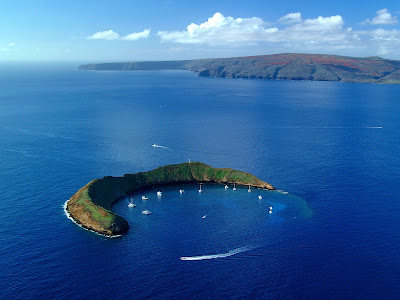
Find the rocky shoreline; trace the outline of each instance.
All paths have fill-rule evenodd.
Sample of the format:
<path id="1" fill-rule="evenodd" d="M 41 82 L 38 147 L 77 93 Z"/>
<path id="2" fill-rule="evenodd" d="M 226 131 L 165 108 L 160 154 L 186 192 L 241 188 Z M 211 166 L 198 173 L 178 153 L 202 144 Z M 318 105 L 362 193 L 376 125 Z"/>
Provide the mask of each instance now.
<path id="1" fill-rule="evenodd" d="M 134 174 L 127 174 L 121 177 L 113 177 L 109 176 L 93 180 L 77 191 L 66 203 L 64 207 L 67 216 L 72 219 L 75 223 L 84 228 L 109 237 L 116 237 L 126 233 L 129 229 L 129 224 L 125 219 L 111 211 L 112 205 L 120 199 L 143 189 L 156 186 L 174 185 L 186 183 L 204 183 L 208 182 L 224 184 L 227 183 L 235 183 L 239 185 L 256 187 L 270 190 L 274 190 L 273 186 L 248 173 L 227 168 L 214 168 L 199 162 L 191 162 L 165 166 L 146 172 L 142 172 Z"/>

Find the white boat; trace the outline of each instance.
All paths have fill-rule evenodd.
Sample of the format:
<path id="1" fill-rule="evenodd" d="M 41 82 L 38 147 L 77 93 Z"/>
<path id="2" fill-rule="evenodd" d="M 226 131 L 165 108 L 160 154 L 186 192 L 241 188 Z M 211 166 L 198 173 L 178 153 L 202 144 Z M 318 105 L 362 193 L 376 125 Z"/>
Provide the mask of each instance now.
<path id="1" fill-rule="evenodd" d="M 131 200 L 129 204 L 128 203 L 128 207 L 136 207 L 136 204 L 133 203 L 133 199 L 131 197 Z"/>
<path id="2" fill-rule="evenodd" d="M 269 214 L 272 214 L 272 211 L 270 209 Z"/>
<path id="3" fill-rule="evenodd" d="M 225 190 L 229 189 L 228 185 L 225 185 L 224 189 L 225 187 Z"/>
<path id="4" fill-rule="evenodd" d="M 148 210 L 145 210 L 141 212 L 143 213 L 141 214 L 145 215 L 149 215 L 152 213 Z"/>
<path id="5" fill-rule="evenodd" d="M 272 208 L 274 207 L 269 207 L 270 210 L 274 209 Z"/>
<path id="6" fill-rule="evenodd" d="M 158 191 L 157 194 L 158 197 L 161 197 L 162 196 L 162 192 L 160 191 Z"/>
<path id="7" fill-rule="evenodd" d="M 236 184 L 234 183 L 233 191 L 236 191 Z"/>
<path id="8" fill-rule="evenodd" d="M 142 200 L 147 200 L 149 199 L 145 196 L 142 196 Z"/>
<path id="9" fill-rule="evenodd" d="M 183 194 L 185 191 L 182 189 L 179 190 L 180 194 Z"/>
<path id="10" fill-rule="evenodd" d="M 251 186 L 249 184 L 248 192 L 251 192 Z"/>
<path id="11" fill-rule="evenodd" d="M 260 196 L 259 194 L 258 199 L 261 200 L 262 198 L 261 194 Z"/>
<path id="12" fill-rule="evenodd" d="M 152 143 L 152 147 L 159 148 L 167 148 L 165 146 L 159 145 L 154 143 L 153 145 Z"/>
<path id="13" fill-rule="evenodd" d="M 202 193 L 202 184 L 200 184 L 200 189 L 197 191 L 200 193 Z"/>
<path id="14" fill-rule="evenodd" d="M 202 216 L 202 219 L 205 219 L 206 217 L 206 215 Z"/>

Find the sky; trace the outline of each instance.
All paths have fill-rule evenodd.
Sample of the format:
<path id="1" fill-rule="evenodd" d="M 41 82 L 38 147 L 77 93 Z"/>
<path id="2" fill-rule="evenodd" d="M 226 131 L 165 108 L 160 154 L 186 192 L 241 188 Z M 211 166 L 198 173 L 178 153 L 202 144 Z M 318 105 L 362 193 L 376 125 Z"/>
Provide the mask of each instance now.
<path id="1" fill-rule="evenodd" d="M 264 0 L 212 0 L 191 1 L 171 0 L 148 1 L 120 0 L 71 0 L 67 1 L 43 0 L 0 0 L 0 61 L 63 61 L 96 62 L 166 60 L 262 55 L 281 53 L 315 53 L 354 56 L 377 56 L 400 60 L 400 0 L 363 1 L 355 0 L 320 1 Z"/>

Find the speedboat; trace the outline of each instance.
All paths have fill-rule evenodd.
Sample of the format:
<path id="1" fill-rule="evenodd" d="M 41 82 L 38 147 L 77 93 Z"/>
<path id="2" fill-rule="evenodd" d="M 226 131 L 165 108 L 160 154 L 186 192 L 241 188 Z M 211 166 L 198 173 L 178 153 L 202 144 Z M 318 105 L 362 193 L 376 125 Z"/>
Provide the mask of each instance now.
<path id="1" fill-rule="evenodd" d="M 261 194 L 260 196 L 259 194 L 258 199 L 261 200 L 262 198 Z"/>
<path id="2" fill-rule="evenodd" d="M 141 212 L 143 213 L 141 214 L 145 215 L 149 215 L 152 213 L 148 210 L 145 210 Z"/>
<path id="3" fill-rule="evenodd" d="M 159 148 L 165 148 L 165 147 L 154 143 L 153 145 L 152 143 L 152 147 Z"/>
<path id="4" fill-rule="evenodd" d="M 162 196 L 162 192 L 160 191 L 158 191 L 157 194 L 157 196 L 161 197 Z"/>
<path id="5" fill-rule="evenodd" d="M 206 217 L 206 215 L 202 216 L 202 219 L 205 219 Z"/>
<path id="6" fill-rule="evenodd" d="M 190 260 L 190 257 L 180 257 L 180 260 Z"/>

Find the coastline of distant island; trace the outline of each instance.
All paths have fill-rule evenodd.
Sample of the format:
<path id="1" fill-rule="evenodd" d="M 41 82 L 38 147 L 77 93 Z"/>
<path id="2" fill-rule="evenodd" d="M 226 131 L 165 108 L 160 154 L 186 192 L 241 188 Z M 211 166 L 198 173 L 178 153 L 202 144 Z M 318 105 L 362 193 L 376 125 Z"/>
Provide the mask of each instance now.
<path id="1" fill-rule="evenodd" d="M 200 76 L 205 77 L 237 78 L 250 79 L 281 80 L 333 81 L 341 82 L 364 83 L 391 84 L 400 84 L 400 61 L 381 58 L 376 56 L 370 57 L 355 57 L 319 54 L 285 53 L 280 54 L 225 58 L 218 58 L 171 61 L 153 61 L 131 62 L 104 63 L 80 65 L 78 70 L 187 70 L 195 72 Z"/>
<path id="2" fill-rule="evenodd" d="M 141 172 L 133 174 L 127 174 L 121 177 L 113 177 L 109 176 L 93 180 L 77 191 L 64 205 L 64 209 L 68 217 L 77 224 L 84 228 L 109 237 L 115 237 L 126 233 L 129 228 L 128 222 L 122 217 L 111 211 L 113 204 L 122 198 L 146 188 L 171 185 L 176 185 L 186 183 L 207 183 L 207 182 L 224 184 L 231 183 L 238 185 L 261 188 L 268 190 L 274 190 L 273 186 L 248 173 L 227 168 L 214 168 L 199 162 L 191 162 L 164 166 L 147 172 Z"/>

